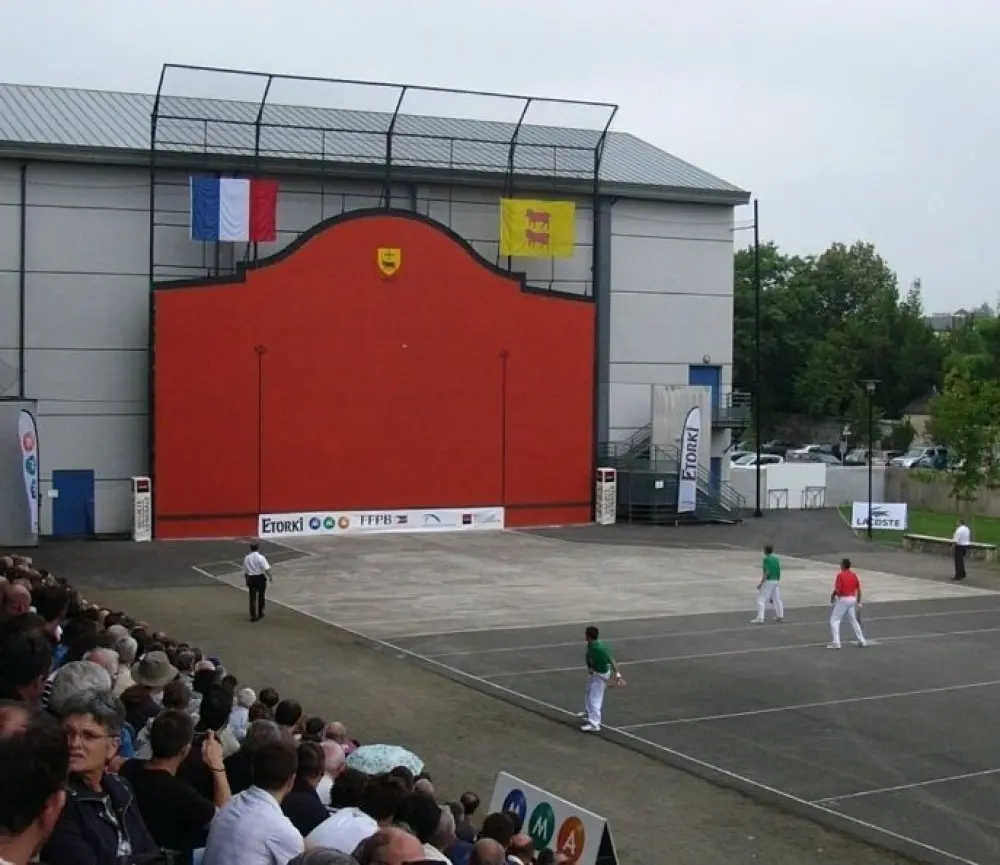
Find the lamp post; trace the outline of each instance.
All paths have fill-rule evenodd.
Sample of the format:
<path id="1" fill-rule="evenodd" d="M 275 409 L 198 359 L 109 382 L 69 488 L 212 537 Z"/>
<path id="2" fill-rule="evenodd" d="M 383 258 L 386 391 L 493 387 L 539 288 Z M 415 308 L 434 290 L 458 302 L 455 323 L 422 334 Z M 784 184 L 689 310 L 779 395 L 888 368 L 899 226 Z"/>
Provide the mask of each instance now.
<path id="1" fill-rule="evenodd" d="M 761 502 L 761 444 L 762 432 L 761 409 L 761 293 L 759 227 L 759 213 L 758 200 L 754 199 L 753 205 L 754 221 L 754 284 L 755 306 L 755 382 L 753 403 L 755 424 L 756 455 L 755 468 L 756 475 L 755 492 L 756 496 L 754 518 L 762 517 Z"/>
<path id="2" fill-rule="evenodd" d="M 754 300 L 754 383 L 752 408 L 755 424 L 756 455 L 755 468 L 755 502 L 754 517 L 758 518 L 762 516 L 761 501 L 761 444 L 763 426 L 761 415 L 761 293 L 759 225 L 759 200 L 753 199 L 753 257 L 754 269 L 753 278 Z M 746 230 L 752 226 L 743 226 L 732 229 L 736 231 Z"/>
<path id="3" fill-rule="evenodd" d="M 873 464 L 874 436 L 873 423 L 874 419 L 873 400 L 878 381 L 873 379 L 862 380 L 867 397 L 868 419 L 868 500 L 867 533 L 869 540 L 873 539 L 873 528 L 872 524 L 873 514 Z"/>

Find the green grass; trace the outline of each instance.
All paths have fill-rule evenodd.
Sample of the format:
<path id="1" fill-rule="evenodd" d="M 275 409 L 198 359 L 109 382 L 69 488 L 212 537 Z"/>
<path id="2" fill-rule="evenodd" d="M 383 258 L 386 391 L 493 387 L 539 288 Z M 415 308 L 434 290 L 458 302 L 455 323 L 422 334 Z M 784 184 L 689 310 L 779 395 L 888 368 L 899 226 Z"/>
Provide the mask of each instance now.
<path id="1" fill-rule="evenodd" d="M 908 527 L 906 533 L 919 534 L 950 539 L 954 533 L 957 516 L 953 513 L 942 513 L 910 509 L 908 513 Z M 1000 546 L 1000 518 L 972 515 L 968 519 L 973 541 Z M 901 544 L 903 532 L 875 530 L 874 539 L 884 542 Z M 851 506 L 841 506 L 839 510 L 849 524 L 852 510 Z"/>

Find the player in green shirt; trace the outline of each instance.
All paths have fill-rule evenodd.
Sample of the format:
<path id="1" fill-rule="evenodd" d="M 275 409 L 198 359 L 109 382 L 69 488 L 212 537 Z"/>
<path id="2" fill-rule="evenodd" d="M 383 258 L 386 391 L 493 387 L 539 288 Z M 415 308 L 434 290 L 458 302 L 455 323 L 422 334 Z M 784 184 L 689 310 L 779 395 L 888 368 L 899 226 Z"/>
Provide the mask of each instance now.
<path id="1" fill-rule="evenodd" d="M 603 705 L 606 688 L 613 675 L 615 685 L 625 685 L 624 680 L 607 645 L 600 638 L 599 629 L 594 626 L 587 626 L 585 633 L 587 646 L 586 651 L 586 660 L 589 676 L 585 699 L 586 711 L 577 714 L 585 722 L 581 728 L 583 732 L 599 732 L 601 726 Z"/>
<path id="2" fill-rule="evenodd" d="M 784 618 L 784 610 L 779 587 L 781 575 L 781 566 L 778 558 L 774 554 L 773 545 L 766 545 L 764 549 L 764 556 L 762 562 L 762 576 L 757 588 L 757 614 L 751 623 L 758 624 L 763 624 L 765 620 L 765 613 L 768 603 L 773 604 L 777 622 L 782 622 Z"/>

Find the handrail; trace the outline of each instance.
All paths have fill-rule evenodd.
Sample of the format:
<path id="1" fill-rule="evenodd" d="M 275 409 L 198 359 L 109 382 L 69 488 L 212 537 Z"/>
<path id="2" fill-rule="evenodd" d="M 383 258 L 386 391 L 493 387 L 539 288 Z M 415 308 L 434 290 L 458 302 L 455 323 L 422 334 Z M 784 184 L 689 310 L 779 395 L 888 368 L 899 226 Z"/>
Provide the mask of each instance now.
<path id="1" fill-rule="evenodd" d="M 703 492 L 718 498 L 721 504 L 729 509 L 741 512 L 745 507 L 745 498 L 727 482 L 719 478 L 717 488 L 713 483 L 712 475 L 700 463 L 698 466 L 697 481 L 699 485 L 704 487 Z M 650 457 L 654 462 L 656 453 L 662 451 L 669 457 L 670 461 L 680 464 L 681 456 L 679 449 L 669 445 L 652 446 Z"/>

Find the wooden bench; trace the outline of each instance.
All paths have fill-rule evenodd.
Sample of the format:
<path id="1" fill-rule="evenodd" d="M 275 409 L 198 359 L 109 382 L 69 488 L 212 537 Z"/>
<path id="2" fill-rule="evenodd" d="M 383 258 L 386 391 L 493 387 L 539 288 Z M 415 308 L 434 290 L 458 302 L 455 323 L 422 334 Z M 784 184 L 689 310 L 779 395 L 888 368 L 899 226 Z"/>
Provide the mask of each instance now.
<path id="1" fill-rule="evenodd" d="M 903 548 L 910 551 L 923 552 L 942 555 L 952 555 L 952 542 L 951 538 L 946 538 L 916 534 L 903 534 Z M 973 561 L 994 562 L 997 558 L 997 545 L 972 542 L 968 546 L 967 559 Z"/>

